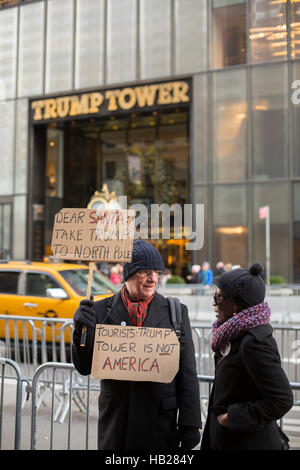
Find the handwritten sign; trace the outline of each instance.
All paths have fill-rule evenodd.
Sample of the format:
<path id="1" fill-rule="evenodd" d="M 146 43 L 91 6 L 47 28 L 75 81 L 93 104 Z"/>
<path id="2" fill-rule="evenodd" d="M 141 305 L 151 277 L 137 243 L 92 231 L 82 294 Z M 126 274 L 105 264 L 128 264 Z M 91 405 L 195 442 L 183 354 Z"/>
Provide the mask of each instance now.
<path id="1" fill-rule="evenodd" d="M 178 339 L 174 330 L 165 328 L 155 328 L 98 324 L 96 326 L 91 376 L 97 379 L 106 379 L 170 383 L 174 379 L 179 367 L 179 357 L 180 347 Z"/>
<path id="2" fill-rule="evenodd" d="M 54 257 L 58 259 L 65 259 L 91 261 L 124 262 L 128 262 L 131 260 L 133 239 L 134 235 L 134 223 L 135 211 L 131 210 L 105 210 L 83 209 L 69 209 L 65 208 L 56 214 L 54 224 L 51 247 Z"/>

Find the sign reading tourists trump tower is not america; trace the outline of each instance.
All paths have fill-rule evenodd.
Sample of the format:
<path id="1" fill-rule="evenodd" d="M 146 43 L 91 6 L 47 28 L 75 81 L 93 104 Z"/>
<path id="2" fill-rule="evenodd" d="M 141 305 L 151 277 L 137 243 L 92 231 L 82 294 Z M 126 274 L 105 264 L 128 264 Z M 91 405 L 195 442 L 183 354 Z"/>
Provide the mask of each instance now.
<path id="1" fill-rule="evenodd" d="M 180 348 L 179 341 L 174 330 L 166 328 L 140 327 L 100 324 L 96 324 L 95 336 L 92 367 L 91 373 L 92 377 L 100 380 L 105 379 L 170 383 L 174 378 L 179 368 L 179 356 Z"/>
<path id="2" fill-rule="evenodd" d="M 55 216 L 51 247 L 54 257 L 58 259 L 89 261 L 126 262 L 131 261 L 134 232 L 135 211 L 131 210 L 102 210 L 70 208 L 70 209 L 65 208 L 58 212 Z"/>

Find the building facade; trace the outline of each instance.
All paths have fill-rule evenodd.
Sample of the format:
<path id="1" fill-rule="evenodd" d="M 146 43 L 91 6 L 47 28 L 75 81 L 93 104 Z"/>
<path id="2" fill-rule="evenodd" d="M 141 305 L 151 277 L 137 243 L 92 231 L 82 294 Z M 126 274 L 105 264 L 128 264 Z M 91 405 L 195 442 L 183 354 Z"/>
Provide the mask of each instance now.
<path id="1" fill-rule="evenodd" d="M 282 275 L 286 282 L 300 282 L 300 92 L 300 3 L 296 1 L 258 0 L 43 0 L 18 2 L 0 1 L 0 257 L 40 259 L 49 252 L 54 214 L 62 207 L 86 207 L 93 194 L 105 184 L 119 195 L 128 195 L 128 204 L 177 203 L 205 203 L 204 248 L 187 253 L 181 240 L 157 241 L 166 264 L 182 274 L 188 262 L 201 263 L 207 259 L 213 268 L 218 260 L 246 266 L 255 259 L 265 263 L 265 226 L 258 209 L 269 204 L 271 227 L 271 275 Z"/>

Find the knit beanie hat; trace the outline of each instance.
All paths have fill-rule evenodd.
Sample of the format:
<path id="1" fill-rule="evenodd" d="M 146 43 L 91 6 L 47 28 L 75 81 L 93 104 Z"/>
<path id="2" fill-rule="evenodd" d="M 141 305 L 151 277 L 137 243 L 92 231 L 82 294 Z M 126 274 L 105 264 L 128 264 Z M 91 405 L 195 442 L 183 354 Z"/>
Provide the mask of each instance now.
<path id="1" fill-rule="evenodd" d="M 143 240 L 136 240 L 133 242 L 132 259 L 130 263 L 125 263 L 123 267 L 123 277 L 124 281 L 125 281 L 139 270 L 151 270 L 164 271 L 164 266 L 162 258 L 159 251 L 150 243 Z"/>
<path id="2" fill-rule="evenodd" d="M 215 279 L 215 283 L 227 297 L 232 298 L 237 303 L 244 308 L 256 305 L 264 301 L 265 293 L 266 290 L 265 283 L 261 275 L 263 268 L 260 263 L 253 263 L 249 269 L 239 268 L 224 273 L 219 277 Z"/>

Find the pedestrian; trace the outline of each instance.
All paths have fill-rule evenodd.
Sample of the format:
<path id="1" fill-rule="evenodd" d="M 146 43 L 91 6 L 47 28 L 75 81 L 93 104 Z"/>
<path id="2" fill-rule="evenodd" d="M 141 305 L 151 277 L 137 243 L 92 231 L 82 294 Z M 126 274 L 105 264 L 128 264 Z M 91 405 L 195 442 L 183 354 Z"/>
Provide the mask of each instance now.
<path id="1" fill-rule="evenodd" d="M 217 261 L 215 273 L 215 277 L 219 276 L 225 272 L 224 265 L 225 264 L 221 261 L 219 261 L 218 263 Z"/>
<path id="2" fill-rule="evenodd" d="M 196 371 L 195 354 L 187 308 L 180 303 L 182 315 L 182 334 L 181 338 L 179 370 L 171 383 L 165 383 L 112 380 L 102 380 L 99 405 L 98 448 L 102 450 L 151 449 L 171 450 L 180 447 L 184 449 L 192 449 L 199 443 L 201 423 L 199 388 Z M 82 300 L 74 315 L 73 354 L 73 361 L 76 368 L 83 375 L 90 375 L 91 369 L 95 327 L 96 322 L 118 325 L 122 324 L 149 327 L 172 328 L 168 300 L 156 292 L 160 272 L 164 271 L 163 261 L 159 252 L 154 246 L 143 240 L 136 240 L 133 244 L 132 259 L 130 263 L 125 263 L 123 269 L 123 278 L 125 282 L 120 291 L 112 297 L 97 302 Z M 85 347 L 80 347 L 80 341 L 82 326 L 87 326 L 87 338 Z"/>
<path id="3" fill-rule="evenodd" d="M 293 394 L 288 380 L 281 366 L 281 361 L 276 342 L 272 335 L 272 328 L 269 322 L 271 312 L 267 302 L 264 302 L 265 292 L 265 284 L 261 276 L 262 267 L 259 263 L 255 263 L 248 269 L 239 268 L 225 273 L 215 279 L 216 287 L 213 304 L 217 319 L 213 324 L 211 346 L 215 354 L 215 376 L 209 403 L 208 414 L 200 449 L 215 450 L 278 450 L 282 448 L 281 430 L 276 423 L 293 405 Z"/>
<path id="4" fill-rule="evenodd" d="M 213 280 L 213 272 L 211 268 L 210 267 L 210 263 L 206 261 L 202 263 L 203 277 L 203 284 L 205 288 L 209 288 L 212 284 Z"/>

